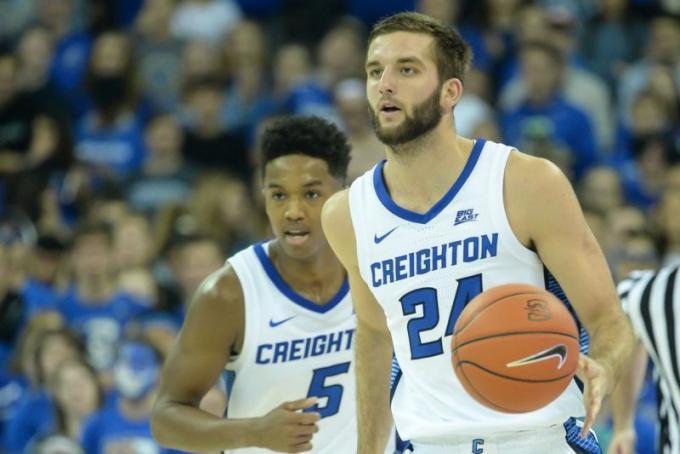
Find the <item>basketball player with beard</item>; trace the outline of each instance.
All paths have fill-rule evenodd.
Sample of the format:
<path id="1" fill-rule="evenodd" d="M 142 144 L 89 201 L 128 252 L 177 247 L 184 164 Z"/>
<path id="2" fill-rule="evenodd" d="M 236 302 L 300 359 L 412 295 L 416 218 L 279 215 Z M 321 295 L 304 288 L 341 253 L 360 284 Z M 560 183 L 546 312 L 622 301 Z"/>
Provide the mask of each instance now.
<path id="1" fill-rule="evenodd" d="M 617 301 L 614 285 L 602 253 L 587 225 L 568 180 L 551 162 L 526 155 L 506 145 L 458 136 L 452 125 L 454 108 L 463 93 L 463 76 L 472 56 L 468 46 L 454 29 L 419 13 L 400 13 L 376 23 L 369 38 L 366 66 L 368 99 L 377 136 L 386 146 L 386 159 L 354 182 L 350 188 L 329 198 L 322 213 L 322 225 L 331 246 L 347 270 L 357 317 L 356 357 L 358 406 L 359 454 L 382 453 L 390 430 L 390 406 L 399 432 L 417 454 L 450 452 L 483 453 L 595 453 L 602 452 L 591 429 L 604 397 L 612 390 L 631 345 L 631 332 Z M 562 297 L 582 329 L 578 377 L 558 399 L 540 410 L 523 414 L 502 414 L 479 404 L 465 392 L 453 371 L 449 355 L 453 326 L 464 305 L 483 290 L 511 282 L 545 287 Z M 389 390 L 392 352 L 399 364 L 392 372 L 394 386 Z"/>

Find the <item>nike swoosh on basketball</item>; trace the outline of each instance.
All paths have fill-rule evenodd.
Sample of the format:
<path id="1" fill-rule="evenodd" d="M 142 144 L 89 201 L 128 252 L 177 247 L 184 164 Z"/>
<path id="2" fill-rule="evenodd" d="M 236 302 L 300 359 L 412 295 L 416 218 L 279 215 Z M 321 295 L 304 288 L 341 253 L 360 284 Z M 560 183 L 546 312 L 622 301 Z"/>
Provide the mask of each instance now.
<path id="1" fill-rule="evenodd" d="M 386 238 L 398 228 L 398 226 L 397 226 L 383 235 L 382 236 L 378 236 L 376 233 L 374 236 L 374 240 L 375 244 L 379 244 L 381 242 Z"/>
<path id="2" fill-rule="evenodd" d="M 269 324 L 269 326 L 273 328 L 285 323 L 290 320 L 294 318 L 296 316 L 292 316 L 290 317 L 279 321 L 275 321 L 272 319 L 270 319 Z"/>
<path id="3" fill-rule="evenodd" d="M 559 358 L 559 363 L 556 369 L 561 369 L 566 361 L 567 357 L 567 347 L 563 344 L 558 344 L 545 350 L 507 364 L 506 367 L 512 368 L 547 360 L 551 358 Z"/>

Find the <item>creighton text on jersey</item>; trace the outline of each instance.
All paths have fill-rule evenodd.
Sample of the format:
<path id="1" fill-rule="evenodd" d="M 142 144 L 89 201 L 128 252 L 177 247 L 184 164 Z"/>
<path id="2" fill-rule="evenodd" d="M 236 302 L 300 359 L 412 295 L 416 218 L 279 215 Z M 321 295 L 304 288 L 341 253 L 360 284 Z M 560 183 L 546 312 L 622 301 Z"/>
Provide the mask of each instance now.
<path id="1" fill-rule="evenodd" d="M 436 246 L 425 248 L 392 258 L 372 263 L 370 267 L 373 287 L 378 287 L 415 276 L 426 274 L 432 271 L 458 265 L 460 261 L 467 263 L 497 256 L 498 242 L 498 233 L 469 237 L 462 240 L 458 240 Z"/>

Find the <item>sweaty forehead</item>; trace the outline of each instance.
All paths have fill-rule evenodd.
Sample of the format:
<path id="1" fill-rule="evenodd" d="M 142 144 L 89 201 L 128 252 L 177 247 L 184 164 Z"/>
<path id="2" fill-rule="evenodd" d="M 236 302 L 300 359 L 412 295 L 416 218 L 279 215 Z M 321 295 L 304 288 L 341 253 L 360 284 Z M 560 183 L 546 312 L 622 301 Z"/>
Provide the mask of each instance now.
<path id="1" fill-rule="evenodd" d="M 281 183 L 287 181 L 295 181 L 303 184 L 308 181 L 324 179 L 330 177 L 328 165 L 324 160 L 301 154 L 291 154 L 274 159 L 266 164 L 264 174 L 264 181 L 266 186 L 269 183 Z"/>
<path id="2" fill-rule="evenodd" d="M 434 37 L 422 33 L 406 32 L 399 31 L 391 33 L 380 35 L 373 39 L 369 47 L 367 55 L 367 64 L 375 60 L 381 62 L 395 60 L 406 57 L 415 57 L 425 61 L 434 62 Z"/>

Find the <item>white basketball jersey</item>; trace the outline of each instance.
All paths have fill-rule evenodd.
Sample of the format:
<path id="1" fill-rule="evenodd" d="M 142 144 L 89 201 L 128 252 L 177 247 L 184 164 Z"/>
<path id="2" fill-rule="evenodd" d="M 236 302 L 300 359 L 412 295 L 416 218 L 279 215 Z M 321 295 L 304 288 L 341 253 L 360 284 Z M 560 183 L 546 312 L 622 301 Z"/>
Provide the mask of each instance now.
<path id="1" fill-rule="evenodd" d="M 321 414 L 320 429 L 313 439 L 314 453 L 333 454 L 355 452 L 357 442 L 353 348 L 356 321 L 346 281 L 331 301 L 322 306 L 305 299 L 286 284 L 268 257 L 268 243 L 252 246 L 236 254 L 228 260 L 239 278 L 243 290 L 245 306 L 245 332 L 241 352 L 226 365 L 228 390 L 227 418 L 246 418 L 263 416 L 283 402 L 314 396 L 319 398 L 318 408 L 313 409 Z M 272 452 L 264 449 L 249 448 L 231 451 L 239 454 Z"/>
<path id="2" fill-rule="evenodd" d="M 542 287 L 552 287 L 551 277 L 536 254 L 523 246 L 513 233 L 506 216 L 503 197 L 503 183 L 506 164 L 511 148 L 488 141 L 478 140 L 461 174 L 448 192 L 427 213 L 421 214 L 401 208 L 392 201 L 383 180 L 383 162 L 354 182 L 350 189 L 350 209 L 356 240 L 360 273 L 385 313 L 400 371 L 392 391 L 392 409 L 398 433 L 404 439 L 436 443 L 461 435 L 474 436 L 509 431 L 527 430 L 562 424 L 571 417 L 583 417 L 582 393 L 574 381 L 557 400 L 541 410 L 523 414 L 500 413 L 482 406 L 467 394 L 454 373 L 450 358 L 451 341 L 454 324 L 465 304 L 484 289 L 510 283 L 522 283 Z"/>

